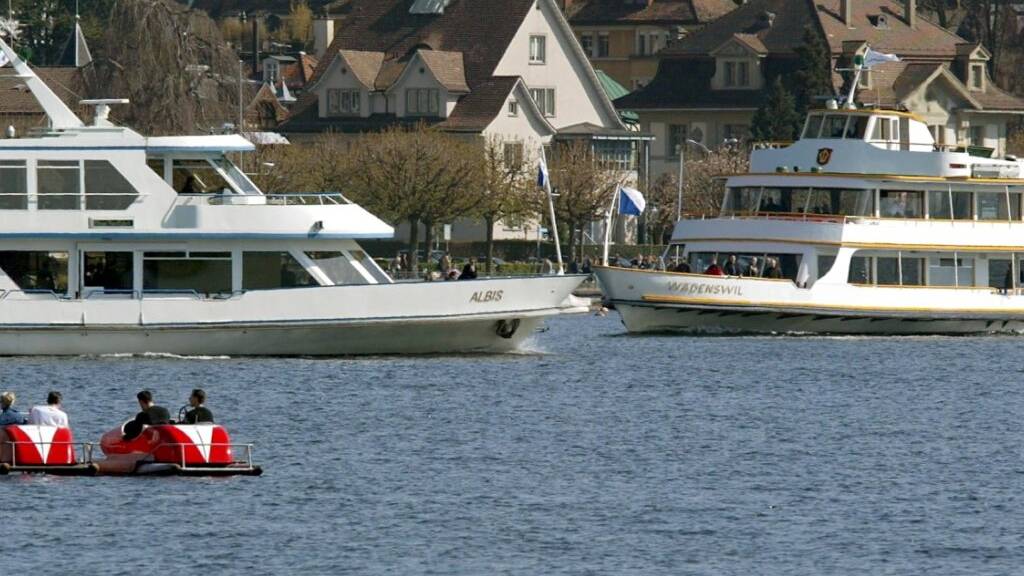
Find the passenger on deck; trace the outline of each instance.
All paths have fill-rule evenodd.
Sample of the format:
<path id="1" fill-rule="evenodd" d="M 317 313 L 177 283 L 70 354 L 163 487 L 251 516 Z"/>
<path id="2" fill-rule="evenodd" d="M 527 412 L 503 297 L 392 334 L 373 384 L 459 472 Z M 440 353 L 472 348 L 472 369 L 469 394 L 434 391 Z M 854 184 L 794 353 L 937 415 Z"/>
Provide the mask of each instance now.
<path id="1" fill-rule="evenodd" d="M 675 272 L 686 273 L 691 273 L 691 267 L 688 262 L 686 257 L 681 257 L 676 265 L 674 269 Z"/>
<path id="2" fill-rule="evenodd" d="M 476 263 L 474 258 L 471 257 L 464 266 L 460 275 L 459 276 L 459 280 L 470 280 L 477 279 Z"/>
<path id="3" fill-rule="evenodd" d="M 16 397 L 14 393 L 6 390 L 0 397 L 0 426 L 28 424 L 28 419 L 17 410 L 13 408 Z"/>
<path id="4" fill-rule="evenodd" d="M 170 415 L 166 408 L 154 404 L 152 393 L 146 389 L 137 393 L 137 399 L 140 406 L 141 410 L 132 421 L 128 422 L 124 427 L 124 439 L 129 440 L 133 439 L 141 433 L 146 425 L 151 425 L 166 424 L 170 423 Z"/>
<path id="5" fill-rule="evenodd" d="M 1012 266 L 1009 266 L 1005 274 L 1003 282 L 1003 287 L 999 292 L 1002 294 L 1008 294 L 1013 288 L 1013 273 Z"/>
<path id="6" fill-rule="evenodd" d="M 214 423 L 214 419 L 211 411 L 204 405 L 206 397 L 206 393 L 201 389 L 193 389 L 189 398 L 189 405 L 193 408 L 185 413 L 184 423 L 188 424 L 209 423 Z"/>
<path id="7" fill-rule="evenodd" d="M 778 259 L 774 258 L 768 258 L 768 266 L 765 270 L 763 276 L 767 278 L 780 279 L 783 277 L 781 268 L 779 266 Z"/>
<path id="8" fill-rule="evenodd" d="M 715 259 L 713 259 L 710 265 L 704 270 L 704 274 L 709 275 L 721 276 L 724 275 L 721 266 L 720 268 Z"/>
<path id="9" fill-rule="evenodd" d="M 724 275 L 729 276 L 741 276 L 740 268 L 737 262 L 736 254 L 731 254 L 728 258 L 722 269 Z"/>
<path id="10" fill-rule="evenodd" d="M 744 272 L 744 276 L 749 277 L 761 277 L 761 266 L 758 258 L 756 256 L 751 258 L 749 265 L 746 267 L 746 271 Z"/>
<path id="11" fill-rule="evenodd" d="M 62 396 L 60 392 L 52 391 L 48 393 L 46 405 L 38 405 L 31 408 L 29 416 L 29 424 L 61 427 L 65 428 L 69 426 L 69 422 L 67 414 L 61 408 Z"/>

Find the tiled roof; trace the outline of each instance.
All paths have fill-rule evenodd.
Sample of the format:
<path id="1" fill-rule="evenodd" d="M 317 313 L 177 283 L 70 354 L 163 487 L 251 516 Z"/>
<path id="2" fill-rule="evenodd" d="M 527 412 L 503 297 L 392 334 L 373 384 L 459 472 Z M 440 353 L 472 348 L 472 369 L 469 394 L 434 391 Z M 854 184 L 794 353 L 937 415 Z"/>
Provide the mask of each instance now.
<path id="1" fill-rule="evenodd" d="M 421 50 L 417 53 L 441 85 L 451 92 L 468 92 L 469 88 L 466 81 L 463 54 L 459 52 L 449 52 L 429 50 Z"/>
<path id="2" fill-rule="evenodd" d="M 36 73 L 64 103 L 78 113 L 80 108 L 79 102 L 88 97 L 87 92 L 80 69 L 72 67 L 51 67 L 49 68 L 33 68 Z M 6 67 L 0 74 L 0 114 L 44 114 L 43 109 L 21 79 L 11 76 L 12 70 Z"/>
<path id="3" fill-rule="evenodd" d="M 570 4 L 566 9 L 566 16 L 572 25 L 601 24 L 652 24 L 675 25 L 702 24 L 710 21 L 734 9 L 737 5 L 731 0 L 655 0 L 641 4 L 633 4 L 620 0 L 580 0 Z"/>
<path id="4" fill-rule="evenodd" d="M 843 42 L 867 42 L 877 51 L 894 53 L 904 56 L 931 57 L 950 57 L 956 54 L 958 45 L 963 39 L 918 14 L 916 28 L 911 29 L 904 20 L 902 4 L 888 0 L 852 0 L 852 27 L 842 22 L 840 12 L 840 0 L 752 0 L 663 50 L 662 56 L 705 55 L 728 40 L 735 33 L 756 36 L 770 53 L 791 53 L 803 43 L 804 28 L 811 25 L 823 32 L 833 54 L 843 53 Z M 883 29 L 875 25 L 878 15 L 884 15 L 886 24 Z"/>
<path id="5" fill-rule="evenodd" d="M 384 52 L 370 52 L 351 50 L 339 50 L 339 56 L 348 66 L 355 77 L 365 86 L 370 87 L 374 87 L 382 66 L 384 59 Z"/>

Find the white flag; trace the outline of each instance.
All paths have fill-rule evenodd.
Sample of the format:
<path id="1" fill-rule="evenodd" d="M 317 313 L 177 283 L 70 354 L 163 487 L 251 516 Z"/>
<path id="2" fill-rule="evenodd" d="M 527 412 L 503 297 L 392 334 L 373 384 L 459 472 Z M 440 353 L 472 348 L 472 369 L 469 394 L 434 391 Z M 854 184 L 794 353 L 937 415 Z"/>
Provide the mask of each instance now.
<path id="1" fill-rule="evenodd" d="M 898 62 L 901 60 L 897 55 L 878 52 L 874 51 L 869 48 L 864 53 L 863 66 L 868 69 L 874 65 L 889 62 Z"/>
<path id="2" fill-rule="evenodd" d="M 621 185 L 620 190 L 620 198 L 619 213 L 625 215 L 632 215 L 639 216 L 645 209 L 646 203 L 645 199 L 639 190 Z"/>

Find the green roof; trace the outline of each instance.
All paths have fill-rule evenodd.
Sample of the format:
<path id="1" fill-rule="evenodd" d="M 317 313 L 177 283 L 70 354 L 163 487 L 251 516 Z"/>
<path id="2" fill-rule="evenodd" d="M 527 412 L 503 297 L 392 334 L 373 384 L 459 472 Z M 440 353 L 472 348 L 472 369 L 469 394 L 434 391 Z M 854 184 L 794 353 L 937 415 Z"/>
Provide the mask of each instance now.
<path id="1" fill-rule="evenodd" d="M 606 95 L 613 101 L 627 95 L 631 92 L 617 82 L 601 70 L 595 69 L 597 77 Z M 639 122 L 639 117 L 635 112 L 623 110 L 617 110 L 623 122 L 630 124 L 635 124 Z"/>

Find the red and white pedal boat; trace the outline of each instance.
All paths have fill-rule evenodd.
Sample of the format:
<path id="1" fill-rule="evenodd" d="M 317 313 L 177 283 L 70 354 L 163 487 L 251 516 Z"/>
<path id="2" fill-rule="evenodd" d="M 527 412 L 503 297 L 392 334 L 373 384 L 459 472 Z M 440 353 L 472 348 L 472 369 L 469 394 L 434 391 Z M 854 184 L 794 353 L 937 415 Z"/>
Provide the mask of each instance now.
<path id="1" fill-rule="evenodd" d="M 104 434 L 100 442 L 100 448 L 106 457 L 99 460 L 93 459 L 94 444 L 74 443 L 71 429 L 48 426 L 12 425 L 0 428 L 0 475 L 17 472 L 67 475 L 164 475 L 209 476 L 261 475 L 262 468 L 252 463 L 252 444 L 232 444 L 227 431 L 222 426 L 211 424 L 169 424 L 145 427 L 140 435 L 130 440 L 124 440 L 123 425 Z"/>

